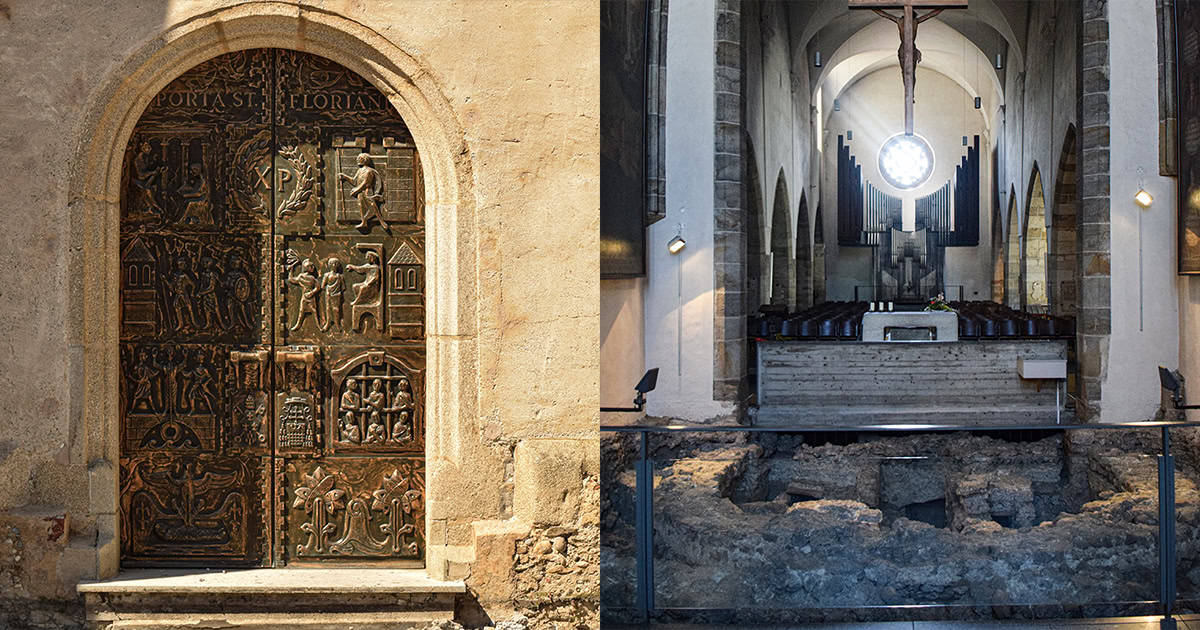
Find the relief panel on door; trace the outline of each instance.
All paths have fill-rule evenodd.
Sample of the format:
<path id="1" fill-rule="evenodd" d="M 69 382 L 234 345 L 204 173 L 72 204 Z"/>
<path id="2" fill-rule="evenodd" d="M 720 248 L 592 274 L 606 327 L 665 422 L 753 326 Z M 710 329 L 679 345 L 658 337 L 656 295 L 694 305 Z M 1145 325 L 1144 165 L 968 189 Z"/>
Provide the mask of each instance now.
<path id="1" fill-rule="evenodd" d="M 121 220 L 121 456 L 122 562 L 126 565 L 266 565 L 321 558 L 397 559 L 419 563 L 424 554 L 424 215 L 420 160 L 409 131 L 383 95 L 362 78 L 329 60 L 296 51 L 254 50 L 223 54 L 179 76 L 149 103 L 126 148 Z"/>

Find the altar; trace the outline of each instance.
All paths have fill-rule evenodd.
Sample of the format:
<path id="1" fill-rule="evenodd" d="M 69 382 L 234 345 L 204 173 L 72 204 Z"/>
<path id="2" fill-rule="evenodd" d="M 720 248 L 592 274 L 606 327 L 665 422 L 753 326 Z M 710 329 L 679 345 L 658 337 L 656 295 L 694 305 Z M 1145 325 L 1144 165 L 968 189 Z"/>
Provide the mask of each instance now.
<path id="1" fill-rule="evenodd" d="M 958 341 L 958 315 L 953 311 L 933 311 L 889 312 L 868 312 L 863 315 L 862 324 L 862 340 L 878 342 L 905 342 Z"/>

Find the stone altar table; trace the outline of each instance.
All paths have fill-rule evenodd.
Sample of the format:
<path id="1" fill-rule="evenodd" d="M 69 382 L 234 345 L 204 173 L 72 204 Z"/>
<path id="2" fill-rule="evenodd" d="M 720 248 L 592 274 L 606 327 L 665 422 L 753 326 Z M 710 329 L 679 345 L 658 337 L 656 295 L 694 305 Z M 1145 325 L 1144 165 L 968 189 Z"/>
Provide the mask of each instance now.
<path id="1" fill-rule="evenodd" d="M 888 341 L 892 342 L 901 341 L 958 341 L 958 314 L 952 311 L 917 311 L 915 312 L 868 312 L 863 315 L 862 324 L 862 341 Z"/>

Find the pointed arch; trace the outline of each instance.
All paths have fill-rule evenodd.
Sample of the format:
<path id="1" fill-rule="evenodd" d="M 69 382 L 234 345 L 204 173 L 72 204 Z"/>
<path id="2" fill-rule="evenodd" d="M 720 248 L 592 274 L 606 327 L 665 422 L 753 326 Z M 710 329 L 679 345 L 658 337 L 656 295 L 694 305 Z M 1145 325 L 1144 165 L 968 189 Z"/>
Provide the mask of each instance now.
<path id="1" fill-rule="evenodd" d="M 1026 310 L 1044 310 L 1048 307 L 1047 284 L 1047 255 L 1048 249 L 1044 189 L 1039 167 L 1035 161 L 1032 169 L 1026 199 L 1024 218 L 1022 227 L 1021 286 L 1021 307 Z"/>
<path id="2" fill-rule="evenodd" d="M 785 306 L 792 308 L 796 305 L 794 276 L 795 262 L 791 255 L 793 235 L 790 207 L 785 171 L 781 168 L 777 176 L 772 211 L 770 239 L 771 267 L 771 279 L 770 304 L 774 306 Z"/>
<path id="3" fill-rule="evenodd" d="M 1058 316 L 1075 316 L 1078 311 L 1078 295 L 1079 279 L 1076 177 L 1076 127 L 1071 123 L 1066 131 L 1058 163 L 1050 225 L 1048 271 L 1048 283 L 1051 311 Z"/>
<path id="4" fill-rule="evenodd" d="M 1015 186 L 1010 188 L 1005 235 L 1005 278 L 1004 303 L 1013 308 L 1020 308 L 1021 282 L 1021 248 L 1019 224 L 1019 215 L 1016 200 Z"/>
<path id="5" fill-rule="evenodd" d="M 1005 303 L 1006 277 L 1006 266 L 1005 215 L 998 200 L 994 204 L 991 225 L 991 243 L 993 267 L 991 297 L 992 301 L 999 303 Z"/>
<path id="6" fill-rule="evenodd" d="M 796 291 L 795 306 L 797 310 L 807 308 L 813 304 L 813 262 L 809 213 L 805 194 L 802 191 L 799 205 L 796 231 L 795 260 Z"/>
<path id="7" fill-rule="evenodd" d="M 74 134 L 79 151 L 68 163 L 68 207 L 72 242 L 81 243 L 67 262 L 73 304 L 65 324 L 70 343 L 83 350 L 70 380 L 89 383 L 70 404 L 80 409 L 71 432 L 91 436 L 80 457 L 89 464 L 88 492 L 95 510 L 86 517 L 102 521 L 109 535 L 100 535 L 91 560 L 94 577 L 106 578 L 118 572 L 119 431 L 116 410 L 118 405 L 120 288 L 118 238 L 124 152 L 136 123 L 153 97 L 183 72 L 222 53 L 253 48 L 286 48 L 321 55 L 351 70 L 382 91 L 408 127 L 420 151 L 429 253 L 426 269 L 427 302 L 426 321 L 429 382 L 441 382 L 451 374 L 479 373 L 479 356 L 458 350 L 463 343 L 478 343 L 479 243 L 470 152 L 452 106 L 442 93 L 435 74 L 421 59 L 364 25 L 329 12 L 309 10 L 280 2 L 259 2 L 213 10 L 187 22 L 171 26 L 130 54 L 90 95 Z M 463 460 L 462 443 L 453 437 L 476 426 L 479 400 L 471 386 L 430 387 L 425 406 L 431 420 L 426 433 L 428 458 L 450 462 Z M 452 492 L 460 477 L 453 465 L 428 472 L 426 491 L 432 496 Z M 429 545 L 425 565 L 434 577 L 446 579 L 448 544 Z M 427 523 L 446 518 L 446 507 L 432 502 L 426 512 Z"/>

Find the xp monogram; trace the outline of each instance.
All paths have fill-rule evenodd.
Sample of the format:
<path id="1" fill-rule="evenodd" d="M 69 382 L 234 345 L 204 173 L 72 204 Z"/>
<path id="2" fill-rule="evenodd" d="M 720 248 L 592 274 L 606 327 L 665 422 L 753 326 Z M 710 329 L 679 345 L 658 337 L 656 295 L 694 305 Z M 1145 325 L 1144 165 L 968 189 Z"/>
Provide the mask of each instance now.
<path id="1" fill-rule="evenodd" d="M 125 156 L 121 230 L 121 558 L 125 566 L 275 566 L 292 563 L 371 559 L 419 565 L 424 557 L 425 241 L 420 159 L 407 127 L 381 93 L 354 73 L 322 57 L 285 50 L 248 50 L 216 57 L 179 77 L 154 98 L 136 126 Z"/>

